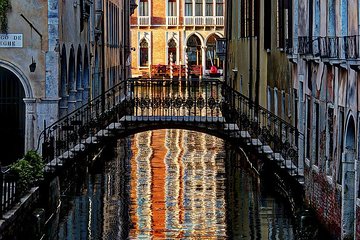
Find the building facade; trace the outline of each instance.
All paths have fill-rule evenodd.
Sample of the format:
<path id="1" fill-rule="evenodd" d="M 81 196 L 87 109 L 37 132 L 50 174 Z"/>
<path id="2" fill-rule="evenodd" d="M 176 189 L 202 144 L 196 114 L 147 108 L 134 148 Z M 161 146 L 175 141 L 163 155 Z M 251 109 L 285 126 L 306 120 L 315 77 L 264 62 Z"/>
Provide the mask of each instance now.
<path id="1" fill-rule="evenodd" d="M 359 130 L 360 118 L 359 109 L 360 49 L 359 42 L 360 10 L 359 1 L 347 0 L 285 0 L 269 1 L 247 0 L 228 0 L 226 16 L 227 27 L 226 32 L 228 59 L 226 63 L 226 80 L 242 93 L 296 127 L 299 131 L 298 151 L 300 169 L 303 170 L 305 197 L 307 204 L 316 210 L 317 216 L 332 233 L 342 239 L 360 239 L 360 174 L 358 161 L 360 152 Z"/>
<path id="2" fill-rule="evenodd" d="M 25 151 L 32 149 L 38 149 L 38 141 L 45 124 L 48 126 L 59 118 L 81 106 L 112 85 L 106 83 L 118 81 L 129 73 L 130 67 L 125 65 L 125 60 L 129 53 L 126 48 L 129 44 L 129 27 L 130 1 L 115 1 L 105 0 L 90 1 L 86 0 L 74 1 L 61 1 L 55 0 L 26 2 L 17 0 L 11 0 L 11 8 L 6 11 L 8 30 L 0 35 L 0 113 L 1 117 L 0 128 L 0 134 L 10 139 L 0 146 L 3 153 L 0 160 L 2 165 L 6 165 L 22 157 Z"/>
<path id="3" fill-rule="evenodd" d="M 199 72 L 202 76 L 208 73 L 212 65 L 215 65 L 221 72 L 223 68 L 223 61 L 220 61 L 215 52 L 216 39 L 223 37 L 224 31 L 224 11 L 225 9 L 224 0 L 137 0 L 138 9 L 131 18 L 132 63 L 132 72 L 133 76 L 152 76 L 151 70 L 155 65 L 168 65 L 172 59 L 174 65 L 185 65 L 185 55 L 187 55 L 188 66 L 198 66 Z"/>

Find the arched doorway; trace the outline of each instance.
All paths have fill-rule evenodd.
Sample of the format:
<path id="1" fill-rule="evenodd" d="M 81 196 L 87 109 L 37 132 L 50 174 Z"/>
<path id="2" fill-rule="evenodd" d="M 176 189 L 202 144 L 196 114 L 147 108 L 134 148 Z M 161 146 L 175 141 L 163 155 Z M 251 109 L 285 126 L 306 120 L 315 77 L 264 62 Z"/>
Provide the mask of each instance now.
<path id="1" fill-rule="evenodd" d="M 199 37 L 197 35 L 193 34 L 194 35 L 190 36 L 187 42 L 187 47 L 186 51 L 188 56 L 188 62 L 189 66 L 196 65 L 202 65 L 202 58 L 201 41 Z"/>
<path id="2" fill-rule="evenodd" d="M 71 46 L 69 60 L 68 83 L 69 81 L 69 94 L 68 107 L 68 111 L 69 113 L 75 110 L 76 108 L 76 88 L 75 69 L 75 55 L 73 46 Z"/>
<path id="3" fill-rule="evenodd" d="M 216 54 L 216 41 L 219 37 L 215 34 L 211 34 L 208 39 L 206 45 L 206 69 L 210 69 L 212 65 L 216 66 L 218 70 L 219 69 L 223 69 L 223 61 L 220 60 Z"/>
<path id="4" fill-rule="evenodd" d="M 6 141 L 2 141 L 0 145 L 1 157 L 0 165 L 7 165 L 24 156 L 25 128 L 25 104 L 23 100 L 25 97 L 25 91 L 20 81 L 14 73 L 4 68 L 0 67 L 0 136 L 6 137 Z"/>
<path id="5" fill-rule="evenodd" d="M 83 90 L 84 88 L 83 95 L 83 104 L 84 104 L 88 103 L 90 95 L 90 91 L 89 78 L 90 74 L 89 69 L 89 61 L 87 47 L 85 47 L 84 58 L 83 76 Z"/>
<path id="6" fill-rule="evenodd" d="M 355 156 L 356 151 L 355 124 L 354 118 L 350 115 L 347 125 L 346 130 L 344 150 L 342 157 L 342 168 L 343 172 L 342 183 L 342 233 L 343 239 L 354 239 L 354 225 L 356 221 L 355 208 L 355 198 L 356 200 L 355 191 Z"/>

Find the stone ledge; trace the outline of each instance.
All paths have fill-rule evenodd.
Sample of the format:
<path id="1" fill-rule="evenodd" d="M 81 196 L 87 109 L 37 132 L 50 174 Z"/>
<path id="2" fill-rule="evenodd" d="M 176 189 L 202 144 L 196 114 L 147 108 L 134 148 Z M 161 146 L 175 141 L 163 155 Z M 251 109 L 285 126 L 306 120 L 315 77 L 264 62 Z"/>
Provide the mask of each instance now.
<path id="1" fill-rule="evenodd" d="M 16 220 L 20 217 L 24 216 L 24 211 L 29 211 L 27 210 L 31 209 L 31 204 L 38 202 L 39 198 L 40 198 L 39 187 L 34 187 L 30 189 L 29 193 L 28 193 L 20 199 L 20 200 L 12 209 L 8 211 L 3 214 L 2 219 L 0 219 L 0 239 L 2 239 L 2 232 L 6 229 L 7 229 L 12 225 L 10 224 L 14 224 Z"/>

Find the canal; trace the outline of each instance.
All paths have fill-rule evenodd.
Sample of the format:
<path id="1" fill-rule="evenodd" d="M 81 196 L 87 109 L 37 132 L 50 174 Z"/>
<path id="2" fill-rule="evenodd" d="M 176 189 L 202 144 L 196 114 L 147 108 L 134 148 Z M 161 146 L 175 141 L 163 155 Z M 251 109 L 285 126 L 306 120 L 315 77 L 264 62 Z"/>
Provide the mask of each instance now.
<path id="1" fill-rule="evenodd" d="M 62 202 L 60 212 L 51 225 L 46 234 L 48 239 L 200 239 L 323 239 L 317 229 L 306 234 L 309 238 L 299 236 L 299 229 L 304 228 L 293 217 L 286 201 L 276 194 L 247 161 L 247 156 L 230 148 L 227 143 L 216 137 L 196 132 L 172 129 L 174 130 L 159 130 L 140 133 L 125 139 L 118 140 L 110 153 L 104 154 L 103 161 L 86 169 L 76 176 L 68 189 L 62 191 Z"/>

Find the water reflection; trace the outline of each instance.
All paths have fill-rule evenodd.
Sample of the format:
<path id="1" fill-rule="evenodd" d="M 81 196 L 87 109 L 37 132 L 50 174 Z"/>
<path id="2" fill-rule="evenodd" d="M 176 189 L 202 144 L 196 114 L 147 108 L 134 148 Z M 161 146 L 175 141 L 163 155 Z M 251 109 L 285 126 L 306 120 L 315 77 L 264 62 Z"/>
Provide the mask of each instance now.
<path id="1" fill-rule="evenodd" d="M 259 177 L 247 166 L 243 156 L 234 153 L 227 148 L 222 140 L 212 136 L 184 130 L 159 130 L 140 133 L 129 139 L 118 142 L 115 158 L 105 162 L 105 168 L 96 173 L 86 175 L 86 182 L 75 195 L 63 201 L 65 208 L 57 229 L 57 239 L 294 239 L 294 226 L 283 203 L 267 195 L 262 189 Z"/>

